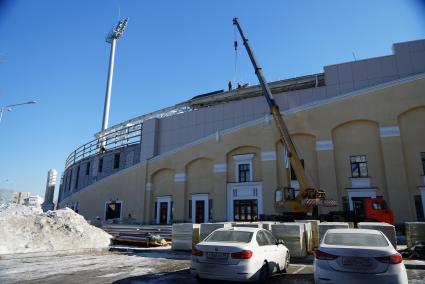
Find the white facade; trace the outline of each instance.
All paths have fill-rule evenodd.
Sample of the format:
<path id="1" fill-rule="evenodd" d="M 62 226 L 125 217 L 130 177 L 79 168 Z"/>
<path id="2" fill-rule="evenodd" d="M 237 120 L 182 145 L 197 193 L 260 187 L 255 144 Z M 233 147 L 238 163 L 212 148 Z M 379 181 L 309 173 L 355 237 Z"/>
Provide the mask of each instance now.
<path id="1" fill-rule="evenodd" d="M 11 202 L 14 203 L 23 205 L 25 201 L 25 199 L 29 197 L 30 195 L 30 193 L 28 192 L 13 192 L 11 196 Z"/>
<path id="2" fill-rule="evenodd" d="M 37 195 L 33 196 L 31 196 L 31 195 L 24 199 L 24 203 L 23 204 L 27 206 L 36 207 L 41 207 L 41 205 L 43 202 L 43 198 Z"/>

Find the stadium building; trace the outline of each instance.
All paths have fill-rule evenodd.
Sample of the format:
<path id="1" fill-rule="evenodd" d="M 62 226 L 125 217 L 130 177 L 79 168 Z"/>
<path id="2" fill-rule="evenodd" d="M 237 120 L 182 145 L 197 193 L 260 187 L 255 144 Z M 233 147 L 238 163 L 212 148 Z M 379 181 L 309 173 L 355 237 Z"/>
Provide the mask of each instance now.
<path id="1" fill-rule="evenodd" d="M 96 138 L 73 151 L 67 159 L 59 190 L 59 207 L 71 207 L 87 218 L 105 220 L 118 218 L 145 223 L 162 224 L 175 222 L 246 221 L 271 218 L 283 212 L 274 206 L 275 190 L 286 185 L 289 178 L 296 189 L 297 181 L 286 169 L 285 152 L 259 85 L 227 91 L 220 91 L 198 96 L 180 104 L 125 121 L 96 134 Z M 328 196 L 338 201 L 338 208 L 319 208 L 320 214 L 332 210 L 349 211 L 360 210 L 358 200 L 362 198 L 382 196 L 394 211 L 397 222 L 424 220 L 425 198 L 425 39 L 395 44 L 391 55 L 326 66 L 323 73 L 272 82 L 270 87 L 281 109 L 306 170 L 318 187 L 325 190 Z"/>

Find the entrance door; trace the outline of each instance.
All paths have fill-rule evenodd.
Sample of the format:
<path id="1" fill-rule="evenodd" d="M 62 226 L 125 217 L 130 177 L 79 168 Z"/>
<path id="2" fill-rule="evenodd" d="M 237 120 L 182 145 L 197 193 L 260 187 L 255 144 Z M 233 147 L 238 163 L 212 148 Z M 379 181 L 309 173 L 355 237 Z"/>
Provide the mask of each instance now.
<path id="1" fill-rule="evenodd" d="M 106 204 L 106 213 L 105 220 L 112 219 L 121 218 L 121 202 L 111 202 Z"/>
<path id="2" fill-rule="evenodd" d="M 234 207 L 234 216 L 233 220 L 236 221 L 247 221 L 249 222 L 258 220 L 258 204 L 257 199 L 252 199 L 254 200 L 234 200 L 233 209 Z"/>
<path id="3" fill-rule="evenodd" d="M 160 206 L 159 210 L 160 212 L 159 219 L 159 223 L 162 225 L 167 224 L 168 205 L 168 202 L 160 202 Z"/>
<path id="4" fill-rule="evenodd" d="M 196 210 L 195 217 L 195 222 L 198 223 L 204 223 L 205 221 L 205 201 L 201 200 L 197 200 L 196 203 L 195 212 Z"/>
<path id="5" fill-rule="evenodd" d="M 352 200 L 353 201 L 354 215 L 357 217 L 364 218 L 365 216 L 364 199 L 364 197 L 353 197 Z"/>
<path id="6" fill-rule="evenodd" d="M 419 221 L 423 221 L 425 220 L 424 216 L 422 200 L 422 196 L 420 195 L 416 195 L 414 196 L 415 200 L 415 204 L 417 219 Z"/>

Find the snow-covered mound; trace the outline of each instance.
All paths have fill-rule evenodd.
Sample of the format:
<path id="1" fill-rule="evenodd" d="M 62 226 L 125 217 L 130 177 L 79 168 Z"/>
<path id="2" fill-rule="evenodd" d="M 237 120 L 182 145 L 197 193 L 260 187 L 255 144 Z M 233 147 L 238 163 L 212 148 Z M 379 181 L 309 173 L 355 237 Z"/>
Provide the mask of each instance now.
<path id="1" fill-rule="evenodd" d="M 34 208 L 15 204 L 0 204 L 0 254 L 7 254 L 37 252 L 64 250 L 73 250 L 93 248 L 105 248 L 109 246 L 111 236 L 102 230 L 91 225 L 80 215 L 68 208 L 44 213 L 38 208 Z"/>

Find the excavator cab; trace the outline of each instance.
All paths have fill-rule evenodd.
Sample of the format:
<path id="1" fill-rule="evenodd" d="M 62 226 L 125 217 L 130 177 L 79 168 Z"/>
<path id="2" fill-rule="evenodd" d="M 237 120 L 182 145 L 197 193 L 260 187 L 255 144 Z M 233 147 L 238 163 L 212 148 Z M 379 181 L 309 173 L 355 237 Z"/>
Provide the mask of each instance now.
<path id="1" fill-rule="evenodd" d="M 294 200 L 295 198 L 295 189 L 291 187 L 284 187 L 284 191 L 283 189 L 284 195 L 284 199 L 287 200 Z"/>
<path id="2" fill-rule="evenodd" d="M 316 190 L 313 188 L 308 188 L 307 191 L 307 198 L 310 199 L 315 199 L 317 198 L 316 194 Z"/>
<path id="3" fill-rule="evenodd" d="M 281 188 L 278 188 L 275 192 L 275 203 L 277 203 L 290 200 L 294 200 L 295 198 L 295 189 L 290 187 L 285 187 Z"/>

